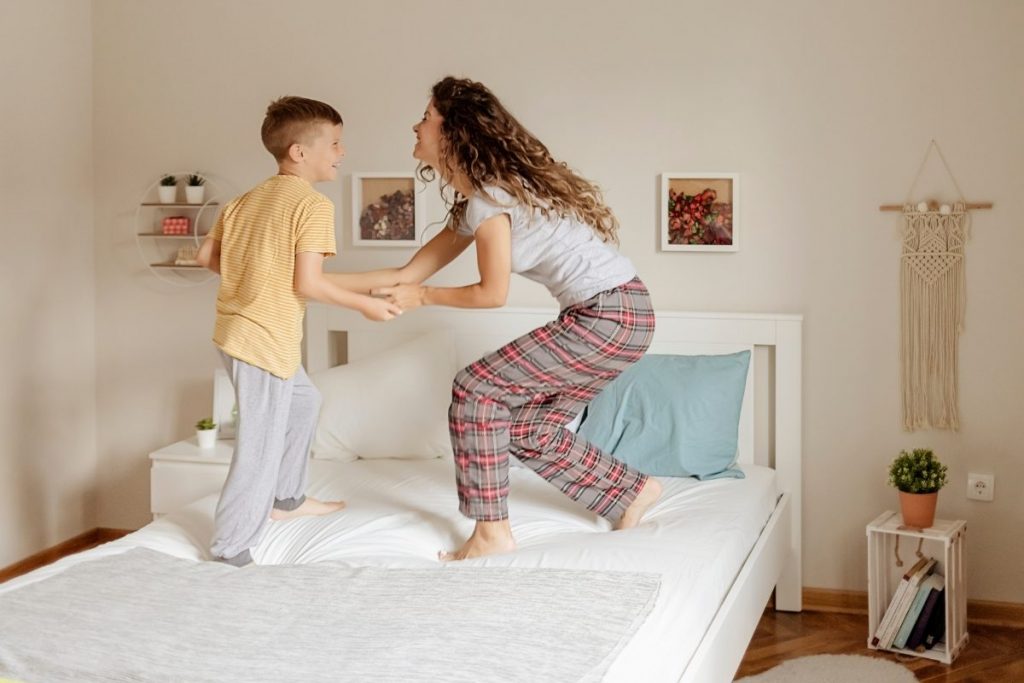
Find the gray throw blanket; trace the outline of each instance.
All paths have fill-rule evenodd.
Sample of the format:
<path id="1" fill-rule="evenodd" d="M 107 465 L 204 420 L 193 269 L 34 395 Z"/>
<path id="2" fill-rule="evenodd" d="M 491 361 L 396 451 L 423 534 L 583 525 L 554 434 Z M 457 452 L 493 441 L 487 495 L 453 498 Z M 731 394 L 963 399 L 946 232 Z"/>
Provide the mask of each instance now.
<path id="1" fill-rule="evenodd" d="M 0 595 L 0 678 L 33 681 L 304 681 L 468 681 L 597 681 L 648 614 L 660 589 L 657 575 L 639 573 L 443 566 L 433 569 L 344 568 L 330 563 L 235 568 L 216 563 L 187 561 L 146 549 L 133 549 L 123 554 L 78 564 L 55 576 Z"/>

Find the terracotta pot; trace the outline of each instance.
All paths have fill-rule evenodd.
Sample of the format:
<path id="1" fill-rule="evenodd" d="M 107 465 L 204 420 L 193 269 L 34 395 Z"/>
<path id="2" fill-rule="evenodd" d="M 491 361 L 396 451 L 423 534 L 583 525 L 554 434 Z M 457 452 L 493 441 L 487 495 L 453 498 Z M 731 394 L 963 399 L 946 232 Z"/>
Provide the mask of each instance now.
<path id="1" fill-rule="evenodd" d="M 926 493 L 910 493 L 899 491 L 899 497 L 902 517 L 904 526 L 922 529 L 931 527 L 934 522 L 938 492 Z"/>

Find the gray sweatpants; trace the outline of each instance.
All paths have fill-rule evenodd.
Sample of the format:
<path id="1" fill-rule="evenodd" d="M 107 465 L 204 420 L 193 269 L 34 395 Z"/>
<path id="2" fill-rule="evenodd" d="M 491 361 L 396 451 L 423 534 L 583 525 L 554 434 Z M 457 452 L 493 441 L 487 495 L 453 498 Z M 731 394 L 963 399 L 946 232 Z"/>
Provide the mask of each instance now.
<path id="1" fill-rule="evenodd" d="M 264 370 L 227 355 L 218 350 L 233 383 L 238 410 L 235 447 L 228 474 L 217 505 L 211 551 L 214 557 L 239 566 L 251 561 L 250 549 L 257 545 L 268 521 L 271 508 L 290 510 L 302 504 L 308 476 L 308 456 L 318 420 L 321 397 L 301 366 L 290 379 L 284 380 Z"/>

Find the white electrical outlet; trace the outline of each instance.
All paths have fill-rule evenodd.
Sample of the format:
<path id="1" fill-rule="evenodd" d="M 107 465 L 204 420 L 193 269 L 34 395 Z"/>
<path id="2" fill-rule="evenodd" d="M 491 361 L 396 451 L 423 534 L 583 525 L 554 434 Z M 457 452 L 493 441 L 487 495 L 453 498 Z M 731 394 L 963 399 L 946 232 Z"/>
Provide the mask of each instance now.
<path id="1" fill-rule="evenodd" d="M 970 499 L 984 501 L 992 501 L 994 497 L 994 475 L 988 474 L 969 473 L 967 480 L 967 498 Z"/>

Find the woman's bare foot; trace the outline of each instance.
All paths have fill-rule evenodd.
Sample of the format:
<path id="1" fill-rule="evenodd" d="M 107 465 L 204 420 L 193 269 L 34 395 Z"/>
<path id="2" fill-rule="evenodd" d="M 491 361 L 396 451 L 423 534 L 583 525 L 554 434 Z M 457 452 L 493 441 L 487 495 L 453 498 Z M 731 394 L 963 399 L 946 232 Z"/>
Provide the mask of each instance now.
<path id="1" fill-rule="evenodd" d="M 659 482 L 653 477 L 648 477 L 647 481 L 642 489 L 620 519 L 614 526 L 615 530 L 629 529 L 637 526 L 648 509 L 652 505 L 658 500 L 662 492 L 662 488 Z"/>
<path id="2" fill-rule="evenodd" d="M 327 502 L 318 500 L 310 497 L 306 497 L 303 503 L 296 508 L 289 510 L 272 509 L 270 516 L 271 519 L 277 521 L 290 519 L 303 516 L 319 516 L 329 514 L 343 509 L 346 505 L 343 501 L 339 501 Z"/>
<path id="3" fill-rule="evenodd" d="M 443 561 L 453 561 L 509 552 L 516 548 L 509 521 L 507 519 L 498 521 L 477 521 L 474 532 L 461 548 L 455 551 L 439 551 L 438 558 Z"/>

